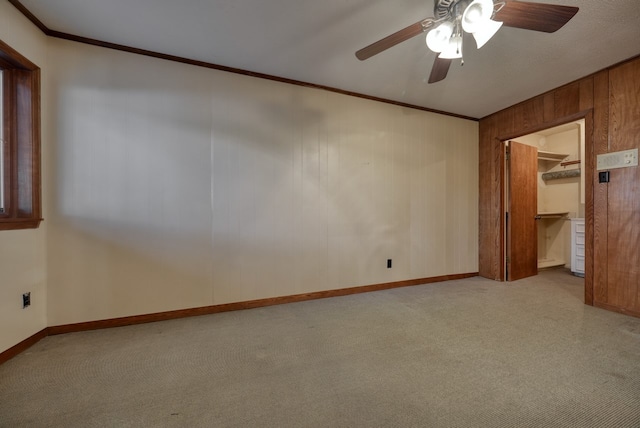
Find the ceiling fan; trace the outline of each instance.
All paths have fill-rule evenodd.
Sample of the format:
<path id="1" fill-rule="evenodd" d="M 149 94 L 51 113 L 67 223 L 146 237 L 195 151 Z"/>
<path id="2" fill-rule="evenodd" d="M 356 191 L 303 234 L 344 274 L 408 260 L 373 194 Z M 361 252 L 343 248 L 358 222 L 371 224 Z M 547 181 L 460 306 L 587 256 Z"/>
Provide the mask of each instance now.
<path id="1" fill-rule="evenodd" d="M 433 83 L 443 80 L 447 74 L 453 59 L 462 58 L 463 37 L 465 32 L 472 34 L 479 49 L 503 26 L 552 33 L 563 27 L 578 11 L 577 7 L 509 0 L 435 0 L 434 17 L 429 17 L 396 32 L 356 52 L 356 57 L 361 60 L 365 60 L 400 43 L 428 31 L 426 39 L 428 47 L 438 54 L 433 65 L 428 82 Z"/>

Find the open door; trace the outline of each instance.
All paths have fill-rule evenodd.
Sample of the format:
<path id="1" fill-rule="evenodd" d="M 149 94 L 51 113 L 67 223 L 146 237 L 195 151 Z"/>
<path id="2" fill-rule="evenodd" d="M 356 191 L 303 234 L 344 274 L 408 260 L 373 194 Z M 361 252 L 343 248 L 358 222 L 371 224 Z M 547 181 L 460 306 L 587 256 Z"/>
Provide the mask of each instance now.
<path id="1" fill-rule="evenodd" d="M 538 169 L 537 148 L 509 140 L 507 147 L 507 221 L 506 229 L 507 233 L 507 257 L 506 261 L 507 281 L 512 281 L 531 276 L 537 275 L 538 269 L 537 260 L 538 256 L 537 229 L 536 219 L 537 215 L 537 173 Z"/>

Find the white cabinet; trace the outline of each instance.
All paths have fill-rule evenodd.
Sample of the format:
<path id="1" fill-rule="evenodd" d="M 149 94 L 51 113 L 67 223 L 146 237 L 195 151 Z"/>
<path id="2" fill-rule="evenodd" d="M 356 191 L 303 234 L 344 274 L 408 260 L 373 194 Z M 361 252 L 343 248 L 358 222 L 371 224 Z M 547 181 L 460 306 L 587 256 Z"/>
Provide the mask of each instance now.
<path id="1" fill-rule="evenodd" d="M 571 220 L 571 270 L 575 275 L 584 277 L 585 271 L 585 223 L 584 218 L 575 218 Z"/>

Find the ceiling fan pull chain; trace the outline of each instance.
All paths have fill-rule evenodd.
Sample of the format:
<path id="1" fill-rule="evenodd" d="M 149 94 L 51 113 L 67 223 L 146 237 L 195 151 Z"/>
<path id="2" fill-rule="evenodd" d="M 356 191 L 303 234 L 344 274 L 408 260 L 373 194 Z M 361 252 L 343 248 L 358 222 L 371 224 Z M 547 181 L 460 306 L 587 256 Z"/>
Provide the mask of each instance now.
<path id="1" fill-rule="evenodd" d="M 458 52 L 456 52 L 460 55 L 461 65 L 462 67 L 464 64 L 464 36 L 461 27 L 461 17 L 459 14 L 456 18 L 456 32 L 460 38 L 460 43 L 458 47 Z"/>

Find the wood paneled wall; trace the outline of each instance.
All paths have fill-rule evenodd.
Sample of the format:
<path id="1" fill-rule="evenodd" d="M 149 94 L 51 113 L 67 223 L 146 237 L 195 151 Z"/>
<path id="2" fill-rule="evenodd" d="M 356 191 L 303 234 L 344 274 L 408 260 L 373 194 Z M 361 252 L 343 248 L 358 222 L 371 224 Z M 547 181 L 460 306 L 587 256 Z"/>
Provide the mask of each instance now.
<path id="1" fill-rule="evenodd" d="M 596 200 L 595 217 L 598 221 L 595 231 L 597 233 L 595 243 L 599 253 L 606 256 L 606 282 L 598 282 L 594 284 L 594 304 L 603 307 L 640 316 L 640 167 L 611 169 L 609 185 L 595 184 L 596 188 L 603 188 L 602 193 L 606 192 L 606 199 L 602 196 Z M 640 147 L 640 60 L 624 64 L 609 71 L 609 115 L 608 152 L 616 152 Z M 607 214 L 603 218 L 599 218 L 602 212 Z M 604 142 L 598 148 L 605 149 Z M 601 234 L 606 236 L 606 240 L 600 238 Z M 600 267 L 601 263 L 597 263 L 596 268 Z M 602 201 L 606 206 L 600 205 Z"/>
<path id="2" fill-rule="evenodd" d="M 480 122 L 479 245 L 479 268 L 481 276 L 497 280 L 504 280 L 503 167 L 502 141 L 585 117 L 585 132 L 586 240 L 585 302 L 634 315 L 640 315 L 639 280 L 640 252 L 638 244 L 640 239 L 640 171 L 637 167 L 612 170 L 610 184 L 599 184 L 596 170 L 596 155 L 638 147 L 640 143 L 640 57 L 625 62 L 483 118 Z"/>

